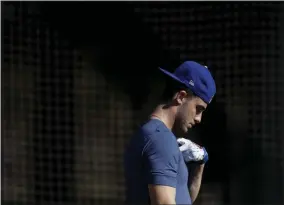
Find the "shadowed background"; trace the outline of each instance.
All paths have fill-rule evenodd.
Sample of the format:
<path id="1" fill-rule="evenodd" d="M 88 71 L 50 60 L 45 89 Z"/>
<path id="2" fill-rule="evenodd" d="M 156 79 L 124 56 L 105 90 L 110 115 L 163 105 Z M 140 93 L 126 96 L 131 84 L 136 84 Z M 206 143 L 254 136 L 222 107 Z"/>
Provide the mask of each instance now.
<path id="1" fill-rule="evenodd" d="M 205 146 L 209 154 L 209 160 L 205 170 L 202 188 L 196 204 L 272 204 L 279 205 L 284 203 L 284 181 L 283 98 L 284 57 L 283 42 L 284 8 L 283 3 L 217 2 L 122 2 L 1 2 L 1 23 L 2 35 L 1 39 L 2 97 L 2 191 L 2 204 L 13 204 L 99 204 L 122 203 L 124 199 L 124 182 L 122 162 L 123 148 L 133 131 L 147 116 L 151 110 L 164 85 L 164 80 L 157 68 L 160 66 L 172 71 L 184 60 L 195 60 L 207 65 L 215 78 L 217 86 L 217 94 L 204 115 L 203 123 L 191 131 L 190 138 Z"/>

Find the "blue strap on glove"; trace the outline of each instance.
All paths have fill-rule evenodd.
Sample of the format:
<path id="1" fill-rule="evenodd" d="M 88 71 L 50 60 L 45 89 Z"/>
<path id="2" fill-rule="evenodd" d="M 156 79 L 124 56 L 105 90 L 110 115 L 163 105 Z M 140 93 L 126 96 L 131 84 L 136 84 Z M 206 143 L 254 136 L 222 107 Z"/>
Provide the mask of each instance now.
<path id="1" fill-rule="evenodd" d="M 206 147 L 203 147 L 204 153 L 204 157 L 202 161 L 201 160 L 202 164 L 204 164 L 209 160 L 209 156 L 205 148 Z"/>

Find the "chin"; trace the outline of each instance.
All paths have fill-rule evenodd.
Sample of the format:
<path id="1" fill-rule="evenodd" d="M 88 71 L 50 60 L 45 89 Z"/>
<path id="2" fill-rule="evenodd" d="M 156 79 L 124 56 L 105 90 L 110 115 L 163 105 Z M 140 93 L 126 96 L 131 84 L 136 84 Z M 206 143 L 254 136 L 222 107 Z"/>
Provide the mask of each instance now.
<path id="1" fill-rule="evenodd" d="M 181 127 L 176 127 L 172 130 L 175 135 L 175 136 L 179 138 L 179 137 L 183 137 L 187 134 L 189 130 L 188 126 L 179 126 Z"/>
<path id="2" fill-rule="evenodd" d="M 189 129 L 188 127 L 184 127 L 182 130 L 182 135 L 184 135 L 188 133 Z"/>

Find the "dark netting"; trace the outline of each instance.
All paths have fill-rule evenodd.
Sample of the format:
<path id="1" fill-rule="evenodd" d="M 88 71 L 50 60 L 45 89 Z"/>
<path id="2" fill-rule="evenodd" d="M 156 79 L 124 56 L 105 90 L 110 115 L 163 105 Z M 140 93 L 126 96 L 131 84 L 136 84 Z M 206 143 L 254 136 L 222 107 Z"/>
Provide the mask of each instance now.
<path id="1" fill-rule="evenodd" d="M 283 89 L 283 60 L 283 6 L 279 3 L 192 3 L 129 3 L 112 10 L 106 5 L 99 8 L 98 3 L 85 3 L 90 10 L 81 10 L 79 4 L 72 5 L 79 10 L 72 13 L 67 4 L 56 11 L 54 5 L 45 10 L 48 4 L 31 2 L 27 3 L 1 2 L 2 24 L 2 163 L 2 204 L 61 204 L 101 204 L 120 203 L 124 201 L 123 148 L 138 122 L 148 114 L 141 109 L 150 110 L 150 106 L 145 105 L 148 99 L 149 104 L 159 93 L 163 83 L 154 69 L 161 65 L 172 71 L 182 60 L 192 59 L 208 65 L 216 80 L 217 86 L 217 95 L 204 117 L 204 123 L 192 133 L 192 137 L 208 148 L 210 159 L 206 168 L 201 193 L 195 204 L 280 204 L 283 199 L 283 122 L 283 109 L 281 105 L 281 96 Z M 95 16 L 87 25 L 96 29 L 96 43 L 89 41 L 94 34 L 83 31 L 84 24 L 80 22 L 85 12 Z M 112 19 L 118 19 L 122 12 L 128 16 L 111 26 Z M 49 16 L 54 16 L 55 22 L 46 17 L 43 11 L 49 11 Z M 70 33 L 62 30 L 67 24 L 73 29 Z M 57 20 L 65 21 L 66 25 L 54 26 Z M 99 10 L 106 15 L 99 19 Z M 130 20 L 134 22 L 131 26 L 125 24 Z M 128 72 L 126 68 L 134 69 Z M 149 76 L 153 71 L 153 77 Z"/>
<path id="2" fill-rule="evenodd" d="M 212 200 L 218 203 L 265 203 L 277 203 L 281 198 L 282 184 L 277 182 L 281 177 L 281 165 L 283 144 L 280 135 L 280 123 L 284 121 L 279 119 L 282 110 L 278 96 L 281 79 L 279 75 L 280 59 L 281 55 L 279 40 L 281 34 L 280 27 L 281 11 L 279 4 L 255 3 L 222 3 L 197 3 L 179 4 L 175 3 L 154 4 L 141 4 L 134 9 L 143 17 L 145 23 L 151 25 L 154 31 L 160 35 L 166 48 L 180 54 L 180 60 L 195 59 L 207 65 L 212 71 L 217 81 L 217 93 L 214 104 L 215 111 L 208 111 L 204 118 L 204 126 L 200 127 L 200 131 L 197 137 L 204 138 L 203 142 L 211 153 L 211 160 L 206 174 L 208 181 L 202 191 L 201 203 L 207 204 Z M 211 136 L 213 130 L 217 133 L 216 137 Z M 275 186 L 280 192 L 275 193 Z M 214 121 L 218 115 L 218 121 Z M 261 195 L 265 192 L 266 196 Z"/>

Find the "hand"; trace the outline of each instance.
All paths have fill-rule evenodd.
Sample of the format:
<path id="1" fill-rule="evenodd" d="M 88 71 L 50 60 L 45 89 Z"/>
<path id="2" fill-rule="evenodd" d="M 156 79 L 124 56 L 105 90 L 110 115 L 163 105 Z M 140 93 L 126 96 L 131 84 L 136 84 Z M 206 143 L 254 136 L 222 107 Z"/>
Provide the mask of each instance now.
<path id="1" fill-rule="evenodd" d="M 189 161 L 197 162 L 201 164 L 205 164 L 208 160 L 209 159 L 208 154 L 205 148 L 200 146 L 193 142 L 187 139 L 183 138 L 181 138 L 177 139 L 177 141 L 180 146 L 179 148 L 182 153 L 185 162 L 191 162 Z"/>

